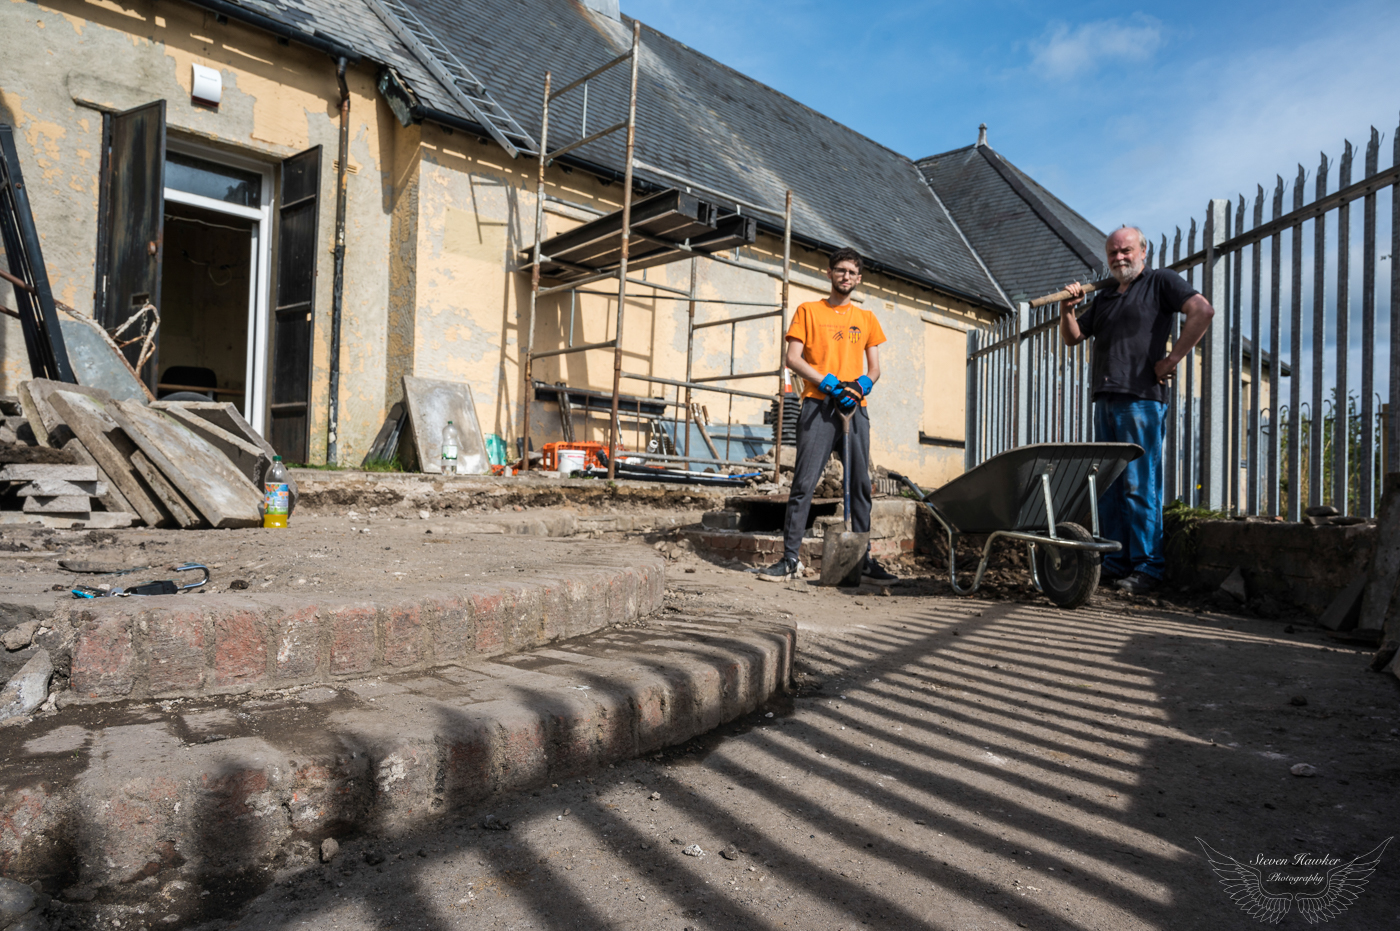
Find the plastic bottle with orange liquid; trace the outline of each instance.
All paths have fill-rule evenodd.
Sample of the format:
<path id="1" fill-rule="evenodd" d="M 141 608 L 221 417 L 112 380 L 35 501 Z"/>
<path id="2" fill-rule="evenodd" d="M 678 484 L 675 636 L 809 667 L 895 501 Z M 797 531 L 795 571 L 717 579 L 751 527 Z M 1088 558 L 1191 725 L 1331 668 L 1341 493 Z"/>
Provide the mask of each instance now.
<path id="1" fill-rule="evenodd" d="M 264 478 L 264 510 L 263 527 L 268 528 L 287 528 L 291 499 L 288 472 L 279 455 L 275 457 Z"/>

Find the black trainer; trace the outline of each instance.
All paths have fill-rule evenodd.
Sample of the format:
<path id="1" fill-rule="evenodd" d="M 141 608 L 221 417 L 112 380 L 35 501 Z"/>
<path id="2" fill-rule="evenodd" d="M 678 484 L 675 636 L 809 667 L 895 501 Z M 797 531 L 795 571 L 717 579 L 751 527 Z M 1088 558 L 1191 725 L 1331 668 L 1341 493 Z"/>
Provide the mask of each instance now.
<path id="1" fill-rule="evenodd" d="M 901 579 L 887 570 L 872 556 L 867 556 L 862 573 L 862 581 L 877 584 L 891 585 L 901 583 Z"/>
<path id="2" fill-rule="evenodd" d="M 1159 583 L 1157 579 L 1136 571 L 1113 583 L 1115 588 L 1131 595 L 1146 595 L 1155 589 Z"/>
<path id="3" fill-rule="evenodd" d="M 803 564 L 798 560 L 790 559 L 786 557 L 767 567 L 755 571 L 760 580 L 778 582 L 799 578 L 804 568 Z"/>

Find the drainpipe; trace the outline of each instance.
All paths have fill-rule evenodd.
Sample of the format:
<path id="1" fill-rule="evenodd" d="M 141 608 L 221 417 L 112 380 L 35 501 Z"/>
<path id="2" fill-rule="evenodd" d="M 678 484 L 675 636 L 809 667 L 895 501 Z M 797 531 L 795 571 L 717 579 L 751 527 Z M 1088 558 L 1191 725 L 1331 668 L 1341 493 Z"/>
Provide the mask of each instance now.
<path id="1" fill-rule="evenodd" d="M 333 290 L 332 305 L 327 450 L 327 463 L 332 466 L 338 464 L 338 445 L 341 331 L 343 306 L 347 180 L 349 132 L 350 98 L 345 76 L 347 61 L 344 56 L 338 59 L 336 75 L 341 94 L 335 232 Z"/>

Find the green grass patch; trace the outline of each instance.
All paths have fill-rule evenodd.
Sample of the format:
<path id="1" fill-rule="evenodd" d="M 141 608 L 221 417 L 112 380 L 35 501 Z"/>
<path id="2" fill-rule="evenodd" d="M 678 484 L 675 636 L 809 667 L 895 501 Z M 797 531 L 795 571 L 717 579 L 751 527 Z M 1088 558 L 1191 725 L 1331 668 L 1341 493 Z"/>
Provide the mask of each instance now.
<path id="1" fill-rule="evenodd" d="M 388 473 L 401 473 L 405 471 L 398 457 L 396 456 L 390 459 L 371 459 L 356 467 L 350 467 L 329 463 L 319 464 L 297 463 L 286 463 L 287 468 L 321 471 L 344 471 L 349 470 Z"/>
<path id="2" fill-rule="evenodd" d="M 1205 521 L 1229 519 L 1229 515 L 1223 511 L 1190 506 L 1179 499 L 1171 502 L 1163 509 L 1164 555 L 1169 562 L 1189 563 L 1194 560 L 1197 546 L 1197 534 L 1200 524 Z"/>
<path id="3" fill-rule="evenodd" d="M 359 470 L 371 472 L 394 473 L 401 473 L 405 471 L 398 457 L 395 456 L 389 459 L 369 459 L 362 463 Z"/>

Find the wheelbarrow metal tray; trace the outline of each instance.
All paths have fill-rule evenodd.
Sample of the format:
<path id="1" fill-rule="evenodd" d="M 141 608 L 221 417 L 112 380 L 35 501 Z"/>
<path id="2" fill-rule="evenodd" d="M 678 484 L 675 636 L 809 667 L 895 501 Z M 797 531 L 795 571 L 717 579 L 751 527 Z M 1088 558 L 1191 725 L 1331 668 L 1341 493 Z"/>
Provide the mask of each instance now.
<path id="1" fill-rule="evenodd" d="M 960 534 L 980 534 L 998 531 L 1045 531 L 1048 524 L 1040 475 L 1049 474 L 1055 521 L 1077 521 L 1090 510 L 1088 476 L 1097 468 L 1095 483 L 1100 494 L 1121 475 L 1127 464 L 1144 454 L 1142 448 L 1132 443 L 1047 443 L 1023 446 L 998 454 L 932 492 L 927 498 L 947 522 Z"/>

